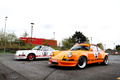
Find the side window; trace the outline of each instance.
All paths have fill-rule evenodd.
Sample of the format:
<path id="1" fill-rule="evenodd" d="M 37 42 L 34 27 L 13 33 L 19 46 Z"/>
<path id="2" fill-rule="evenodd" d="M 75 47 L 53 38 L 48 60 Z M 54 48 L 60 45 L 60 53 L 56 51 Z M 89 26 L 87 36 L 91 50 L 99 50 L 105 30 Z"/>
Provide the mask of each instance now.
<path id="1" fill-rule="evenodd" d="M 97 51 L 97 47 L 93 45 L 91 45 L 91 48 L 94 50 L 92 51 Z"/>
<path id="2" fill-rule="evenodd" d="M 50 51 L 54 51 L 54 48 L 53 50 L 50 46 L 49 49 Z"/>
<path id="3" fill-rule="evenodd" d="M 99 52 L 103 51 L 98 47 L 97 47 Z"/>
<path id="4" fill-rule="evenodd" d="M 44 51 L 49 51 L 49 48 L 47 47 L 45 47 L 41 50 Z"/>
<path id="5" fill-rule="evenodd" d="M 100 51 L 98 52 L 102 51 L 99 47 L 92 45 L 91 44 L 91 49 L 92 47 L 93 51 Z"/>

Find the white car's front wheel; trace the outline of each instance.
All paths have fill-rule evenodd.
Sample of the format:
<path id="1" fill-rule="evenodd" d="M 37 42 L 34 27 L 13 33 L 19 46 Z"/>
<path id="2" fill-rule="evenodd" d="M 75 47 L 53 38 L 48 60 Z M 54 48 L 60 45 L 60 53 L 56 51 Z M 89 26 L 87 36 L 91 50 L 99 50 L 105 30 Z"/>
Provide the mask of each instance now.
<path id="1" fill-rule="evenodd" d="M 35 55 L 33 54 L 29 54 L 27 58 L 27 59 L 31 61 L 35 59 Z"/>

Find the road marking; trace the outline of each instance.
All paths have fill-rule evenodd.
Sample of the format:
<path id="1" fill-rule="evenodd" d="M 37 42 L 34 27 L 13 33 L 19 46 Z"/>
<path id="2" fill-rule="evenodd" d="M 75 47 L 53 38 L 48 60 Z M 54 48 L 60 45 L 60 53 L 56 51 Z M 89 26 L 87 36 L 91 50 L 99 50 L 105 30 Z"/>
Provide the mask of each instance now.
<path id="1" fill-rule="evenodd" d="M 120 77 L 116 78 L 119 80 L 120 80 Z"/>

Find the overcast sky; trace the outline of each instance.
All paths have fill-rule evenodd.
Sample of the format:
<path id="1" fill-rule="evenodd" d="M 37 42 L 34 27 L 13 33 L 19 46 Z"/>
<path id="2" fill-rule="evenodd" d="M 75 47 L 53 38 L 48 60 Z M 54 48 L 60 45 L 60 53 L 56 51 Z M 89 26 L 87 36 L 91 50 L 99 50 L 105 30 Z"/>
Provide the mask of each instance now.
<path id="1" fill-rule="evenodd" d="M 67 38 L 71 36 L 76 32 L 74 31 L 79 31 L 81 32 L 90 39 L 91 39 L 92 36 L 92 43 L 95 44 L 102 42 L 100 43 L 106 44 L 106 48 L 112 48 L 112 50 L 115 46 L 116 45 L 120 44 L 120 0 L 0 0 L 0 30 L 5 27 L 5 17 L 8 16 L 6 26 L 6 32 L 12 33 L 13 31 L 18 37 L 22 35 L 23 35 L 24 31 L 27 31 L 29 35 L 30 38 L 31 34 L 31 24 L 29 23 L 33 23 L 35 24 L 33 28 L 33 37 L 41 38 L 45 38 L 50 39 L 54 37 L 53 34 L 54 31 L 55 33 L 55 39 L 59 42 L 65 38 Z"/>

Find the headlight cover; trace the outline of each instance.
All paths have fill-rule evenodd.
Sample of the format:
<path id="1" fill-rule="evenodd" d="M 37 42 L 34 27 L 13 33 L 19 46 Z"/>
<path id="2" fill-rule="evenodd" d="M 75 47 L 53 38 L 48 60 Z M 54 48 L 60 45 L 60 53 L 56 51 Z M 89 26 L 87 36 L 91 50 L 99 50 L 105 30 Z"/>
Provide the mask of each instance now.
<path id="1" fill-rule="evenodd" d="M 69 58 L 72 57 L 72 53 L 70 52 L 68 55 Z"/>
<path id="2" fill-rule="evenodd" d="M 25 56 L 25 53 L 23 51 L 21 56 Z"/>
<path id="3" fill-rule="evenodd" d="M 24 52 L 22 52 L 22 55 L 24 55 Z"/>

